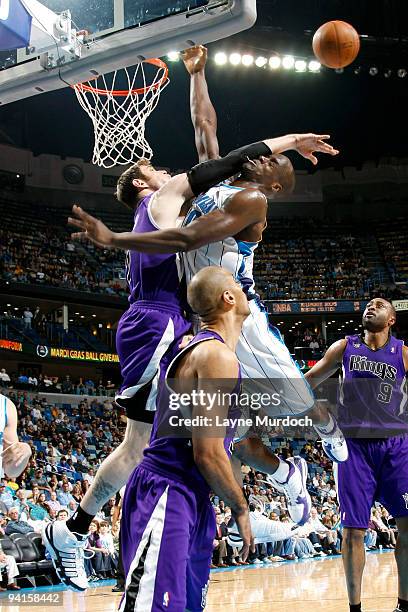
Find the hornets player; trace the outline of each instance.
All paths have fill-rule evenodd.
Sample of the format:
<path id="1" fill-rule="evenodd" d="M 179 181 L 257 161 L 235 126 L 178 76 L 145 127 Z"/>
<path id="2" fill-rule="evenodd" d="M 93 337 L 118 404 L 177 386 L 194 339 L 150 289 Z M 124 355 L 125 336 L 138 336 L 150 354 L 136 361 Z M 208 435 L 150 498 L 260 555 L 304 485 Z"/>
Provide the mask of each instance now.
<path id="1" fill-rule="evenodd" d="M 4 395 L 0 394 L 0 477 L 7 476 L 11 478 L 17 477 L 23 472 L 27 465 L 31 455 L 31 449 L 29 445 L 18 440 L 17 427 L 17 412 L 14 403 Z"/>
<path id="2" fill-rule="evenodd" d="M 398 531 L 398 538 L 395 553 L 398 569 L 399 595 L 397 608 L 393 612 L 408 612 L 408 423 L 406 381 L 408 366 L 408 347 L 391 335 L 391 329 L 396 321 L 396 312 L 391 303 L 381 298 L 375 298 L 368 303 L 363 314 L 364 334 L 347 337 L 334 343 L 327 351 L 325 355 L 305 376 L 314 388 L 341 368 L 341 379 L 338 402 L 339 410 L 339 424 L 345 434 L 349 450 L 349 459 L 337 466 L 337 480 L 342 522 L 344 528 L 342 552 L 351 612 L 361 612 L 361 588 L 365 559 L 364 536 L 369 523 L 371 509 L 375 501 L 382 503 L 396 520 Z"/>

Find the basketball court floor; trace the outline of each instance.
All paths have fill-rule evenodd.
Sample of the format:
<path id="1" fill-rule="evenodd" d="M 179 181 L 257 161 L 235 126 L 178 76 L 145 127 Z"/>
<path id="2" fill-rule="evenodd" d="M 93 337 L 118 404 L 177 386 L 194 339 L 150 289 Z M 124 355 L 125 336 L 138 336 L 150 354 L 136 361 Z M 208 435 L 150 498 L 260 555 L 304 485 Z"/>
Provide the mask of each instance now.
<path id="1" fill-rule="evenodd" d="M 343 574 L 341 557 L 271 564 L 263 567 L 252 566 L 239 569 L 212 570 L 206 612 L 274 611 L 287 612 L 298 609 L 304 612 L 348 612 L 348 607 Z M 59 610 L 66 612 L 117 612 L 121 595 L 110 592 L 115 581 L 105 581 L 102 586 L 92 587 L 85 593 L 74 593 L 61 587 L 39 588 L 34 592 L 39 595 L 58 594 L 58 598 L 52 605 L 45 602 L 21 602 L 8 600 L 9 593 L 2 594 L 0 601 L 0 612 L 18 612 L 40 609 L 44 612 L 52 612 Z M 391 611 L 395 607 L 397 588 L 397 576 L 394 556 L 391 552 L 368 553 L 362 600 L 364 612 L 381 612 L 385 610 Z M 20 596 L 34 594 L 33 590 L 26 589 L 19 592 Z M 11 595 L 17 600 L 16 594 Z"/>

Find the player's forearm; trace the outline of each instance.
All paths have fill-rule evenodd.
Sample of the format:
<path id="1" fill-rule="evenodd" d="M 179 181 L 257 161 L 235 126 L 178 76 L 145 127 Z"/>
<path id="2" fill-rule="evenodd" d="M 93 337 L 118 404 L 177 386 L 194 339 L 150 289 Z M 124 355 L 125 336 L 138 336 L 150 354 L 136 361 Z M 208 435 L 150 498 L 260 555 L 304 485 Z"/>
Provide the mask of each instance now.
<path id="1" fill-rule="evenodd" d="M 113 233 L 112 246 L 118 248 L 125 250 L 133 250 L 145 253 L 162 254 L 169 254 L 186 251 L 189 245 L 188 233 L 182 229 L 175 228 L 173 229 L 160 230 L 152 232 L 137 234 L 133 232 Z"/>
<path id="2" fill-rule="evenodd" d="M 273 474 L 276 470 L 279 464 L 277 457 L 266 447 L 263 444 L 259 438 L 247 438 L 234 444 L 234 453 L 243 463 L 247 464 L 255 469 L 268 474 Z"/>
<path id="3" fill-rule="evenodd" d="M 263 140 L 264 144 L 270 149 L 273 154 L 283 153 L 287 151 L 296 149 L 297 139 L 295 134 L 289 134 L 284 136 Z"/>
<path id="4" fill-rule="evenodd" d="M 237 482 L 234 476 L 229 459 L 225 451 L 224 449 L 218 453 L 204 456 L 205 454 L 198 456 L 195 452 L 195 461 L 199 470 L 213 491 L 224 501 L 226 505 L 231 507 L 232 512 L 237 515 L 247 511 L 247 503 L 242 491 Z"/>
<path id="5" fill-rule="evenodd" d="M 200 161 L 208 159 L 214 159 L 219 157 L 219 148 L 216 134 L 217 130 L 217 116 L 209 95 L 208 88 L 205 76 L 204 70 L 191 75 L 190 86 L 190 105 L 191 117 L 195 133 L 195 138 L 196 146 Z"/>

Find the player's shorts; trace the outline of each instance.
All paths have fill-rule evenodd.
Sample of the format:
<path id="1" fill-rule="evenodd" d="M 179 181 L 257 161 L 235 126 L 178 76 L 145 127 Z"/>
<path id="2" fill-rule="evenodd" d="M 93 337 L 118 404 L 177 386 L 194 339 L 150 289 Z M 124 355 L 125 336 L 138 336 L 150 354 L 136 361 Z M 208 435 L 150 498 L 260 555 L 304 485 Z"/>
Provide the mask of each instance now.
<path id="1" fill-rule="evenodd" d="M 133 473 L 127 485 L 122 508 L 121 533 L 122 555 L 126 579 L 125 593 L 119 608 L 120 612 L 183 612 L 187 609 L 192 612 L 201 612 L 205 607 L 214 537 L 216 532 L 215 515 L 208 496 L 194 492 L 185 485 L 139 466 Z"/>
<path id="2" fill-rule="evenodd" d="M 390 513 L 395 518 L 408 516 L 408 436 L 400 436 L 384 439 L 347 439 L 349 458 L 344 462 L 336 464 L 335 474 L 338 490 L 341 520 L 344 527 L 367 529 L 370 519 L 371 509 L 375 501 L 380 502 Z"/>
<path id="3" fill-rule="evenodd" d="M 153 422 L 157 389 L 157 375 L 160 363 L 164 360 L 171 361 L 175 349 L 177 351 L 183 336 L 189 332 L 191 325 L 185 318 L 181 310 L 165 303 L 142 301 L 137 301 L 123 315 L 119 321 L 116 338 L 116 346 L 121 368 L 121 372 L 123 380 L 121 388 L 115 399 L 118 405 L 124 408 L 128 417 L 133 420 L 145 422 Z"/>
<path id="4" fill-rule="evenodd" d="M 242 376 L 247 379 L 254 380 L 254 384 L 244 383 L 244 389 L 254 393 L 258 392 L 271 394 L 278 393 L 280 402 L 263 409 L 271 417 L 286 416 L 296 416 L 309 411 L 313 406 L 315 402 L 313 391 L 294 361 L 283 341 L 278 329 L 270 325 L 267 313 L 261 302 L 257 299 L 251 299 L 249 303 L 251 313 L 244 322 L 241 334 L 237 346 L 236 353 L 241 366 Z M 266 379 L 264 383 L 261 379 Z"/>

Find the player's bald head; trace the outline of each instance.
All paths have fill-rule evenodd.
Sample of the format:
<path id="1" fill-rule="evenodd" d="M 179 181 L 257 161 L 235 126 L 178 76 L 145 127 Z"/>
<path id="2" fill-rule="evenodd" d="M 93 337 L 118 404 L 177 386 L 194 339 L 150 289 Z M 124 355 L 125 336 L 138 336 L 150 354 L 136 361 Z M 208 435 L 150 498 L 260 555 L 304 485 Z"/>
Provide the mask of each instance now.
<path id="1" fill-rule="evenodd" d="M 193 310 L 204 320 L 210 317 L 218 314 L 224 311 L 227 304 L 224 294 L 229 291 L 230 292 L 241 291 L 234 280 L 231 273 L 217 266 L 211 266 L 201 270 L 192 278 L 187 289 L 187 296 L 188 302 Z"/>

